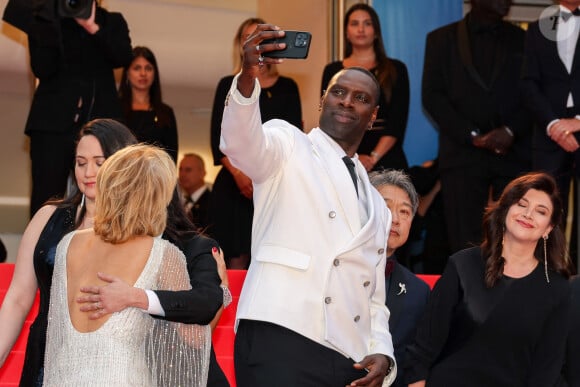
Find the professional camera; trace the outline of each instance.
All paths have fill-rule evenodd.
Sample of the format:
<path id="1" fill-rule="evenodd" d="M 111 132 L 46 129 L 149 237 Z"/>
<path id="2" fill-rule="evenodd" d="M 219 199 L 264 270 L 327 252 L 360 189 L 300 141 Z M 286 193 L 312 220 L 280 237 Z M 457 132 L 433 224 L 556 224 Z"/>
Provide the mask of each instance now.
<path id="1" fill-rule="evenodd" d="M 92 4 L 94 0 L 57 0 L 57 12 L 60 17 L 66 17 L 86 19 L 90 17 L 92 9 Z"/>

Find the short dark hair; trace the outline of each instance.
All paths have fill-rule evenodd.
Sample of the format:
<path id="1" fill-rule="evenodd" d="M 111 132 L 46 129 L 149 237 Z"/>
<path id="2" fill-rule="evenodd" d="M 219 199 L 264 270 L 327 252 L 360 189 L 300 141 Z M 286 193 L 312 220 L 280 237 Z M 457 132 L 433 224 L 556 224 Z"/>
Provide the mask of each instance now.
<path id="1" fill-rule="evenodd" d="M 343 69 L 338 72 L 332 77 L 329 83 L 329 87 L 332 81 L 340 76 L 340 75 L 352 70 L 357 71 L 363 73 L 373 80 L 375 87 L 375 91 L 372 93 L 374 98 L 375 104 L 378 105 L 379 103 L 380 89 L 381 91 L 380 85 L 373 73 L 366 69 L 362 67 L 358 67 L 354 66 L 356 67 L 351 67 Z M 325 92 L 329 91 L 327 89 Z"/>

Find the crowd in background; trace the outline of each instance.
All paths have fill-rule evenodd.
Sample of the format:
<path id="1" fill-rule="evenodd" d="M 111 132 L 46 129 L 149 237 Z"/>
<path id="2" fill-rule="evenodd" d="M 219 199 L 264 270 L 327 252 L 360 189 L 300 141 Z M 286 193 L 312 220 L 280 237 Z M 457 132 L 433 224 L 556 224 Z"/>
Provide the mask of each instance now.
<path id="1" fill-rule="evenodd" d="M 576 225 L 577 207 L 568 208 L 570 188 L 579 175 L 580 91 L 575 59 L 579 28 L 580 0 L 562 0 L 554 11 L 559 27 L 552 40 L 546 37 L 540 21 L 531 23 L 527 32 L 503 20 L 511 8 L 511 0 L 471 0 L 471 11 L 461 20 L 427 34 L 422 82 L 422 104 L 439 134 L 438 157 L 419 166 L 409 166 L 403 149 L 409 112 L 409 77 L 405 63 L 386 54 L 378 15 L 370 5 L 357 3 L 344 14 L 344 57 L 321 68 L 320 129 L 334 139 L 327 114 L 352 84 L 377 89 L 376 111 L 368 111 L 368 122 L 359 122 L 360 141 L 349 141 L 357 155 L 346 154 L 362 169 L 350 171 L 359 206 L 373 206 L 379 195 L 365 193 L 364 186 L 374 186 L 391 212 L 377 223 L 388 230 L 388 240 L 381 247 L 385 265 L 384 286 L 392 349 L 383 351 L 385 363 L 373 353 L 355 359 L 355 369 L 367 361 L 371 372 L 348 374 L 347 378 L 379 378 L 399 386 L 499 385 L 580 386 L 579 372 L 572 365 L 578 359 L 580 348 L 571 326 L 578 321 L 578 280 L 567 281 L 577 271 L 570 258 L 577 255 Z M 233 114 L 227 104 L 235 83 L 241 96 L 258 106 L 260 123 L 283 119 L 280 131 L 301 146 L 305 133 L 298 84 L 280 73 L 276 60 L 263 60 L 262 51 L 278 49 L 260 45 L 266 21 L 253 17 L 242 22 L 233 38 L 233 69 L 216 86 L 210 129 L 213 164 L 221 167 L 214 183 L 207 183 L 203 157 L 187 152 L 180 160 L 177 121 L 172 108 L 162 99 L 161 72 L 153 52 L 145 46 L 132 47 L 128 26 L 121 14 L 105 10 L 95 1 L 88 17 L 62 17 L 42 7 L 25 27 L 29 42 L 31 68 L 39 81 L 24 131 L 29 137 L 32 174 L 31 221 L 21 241 L 13 283 L 0 312 L 0 325 L 8 327 L 0 337 L 0 365 L 9 353 L 39 287 L 41 296 L 40 313 L 31 330 L 21 385 L 58 384 L 66 370 L 51 368 L 46 376 L 43 363 L 56 357 L 58 344 L 50 343 L 45 357 L 49 308 L 59 308 L 59 318 L 66 314 L 66 298 L 54 306 L 50 288 L 66 295 L 61 265 L 56 285 L 51 276 L 64 255 L 56 251 L 59 241 L 70 232 L 81 237 L 94 227 L 98 236 L 109 235 L 96 205 L 97 173 L 116 151 L 139 142 L 153 145 L 141 151 L 163 164 L 172 159 L 178 185 L 163 193 L 163 224 L 148 226 L 160 232 L 139 232 L 101 246 L 103 255 L 121 252 L 129 239 L 147 235 L 136 246 L 141 249 L 160 234 L 176 246 L 176 273 L 188 274 L 191 281 L 155 289 L 153 277 L 164 277 L 169 267 L 148 268 L 151 276 L 134 299 L 117 301 L 115 289 L 129 289 L 154 255 L 141 254 L 138 268 L 119 274 L 114 265 L 95 268 L 118 276 L 98 275 L 102 288 L 79 290 L 88 306 L 73 318 L 88 331 L 102 327 L 92 321 L 114 312 L 131 316 L 128 307 L 140 307 L 142 315 L 209 328 L 227 299 L 227 276 L 217 270 L 222 258 L 229 269 L 247 269 L 252 266 L 280 275 L 268 265 L 268 257 L 253 257 L 273 231 L 264 229 L 278 214 L 269 207 L 279 200 L 288 206 L 288 191 L 267 197 L 285 185 L 285 175 L 301 176 L 291 190 L 316 190 L 308 176 L 286 168 L 283 161 L 294 160 L 283 146 L 272 152 L 272 165 L 284 165 L 276 172 L 240 161 L 240 150 L 223 139 L 234 134 L 222 132 L 222 117 Z M 247 338 L 262 330 L 277 340 L 288 334 L 272 328 L 271 322 L 318 340 L 317 326 L 306 329 L 290 317 L 259 311 L 275 296 L 261 294 L 260 308 L 242 301 L 242 338 Z M 228 385 L 210 349 L 200 344 L 205 335 L 189 344 L 199 345 L 196 383 L 218 386 Z M 443 274 L 432 294 L 412 273 Z M 247 96 L 238 73 L 252 74 L 260 94 Z M 116 196 L 147 212 L 155 207 L 144 198 L 139 202 L 125 191 Z M 250 272 L 252 291 L 272 284 Z M 321 350 L 291 339 L 285 341 L 297 354 L 301 348 Z M 205 300 L 199 310 L 176 311 L 183 302 L 198 303 Z M 257 376 L 240 367 L 241 385 Z M 266 128 L 263 137 L 277 141 L 277 134 L 269 134 L 277 121 Z M 573 214 L 569 241 L 565 236 L 568 212 Z M 120 84 L 116 88 L 113 69 L 123 68 Z M 235 354 L 248 362 L 251 356 L 241 347 Z M 372 86 L 357 79 L 372 73 Z M 304 360 L 287 375 L 301 374 Z M 343 255 L 333 259 L 333 266 L 345 265 Z M 299 203 L 290 211 L 297 216 L 303 213 Z M 361 210 L 362 225 L 372 214 Z M 287 237 L 290 245 L 296 232 L 289 229 Z M 153 146 L 164 149 L 169 157 L 158 154 Z M 293 227 L 306 227 L 298 216 Z M 355 119 L 342 112 L 344 122 Z M 294 364 L 293 353 L 283 358 Z M 66 353 L 70 364 L 76 352 Z M 73 250 L 79 257 L 87 251 Z"/>

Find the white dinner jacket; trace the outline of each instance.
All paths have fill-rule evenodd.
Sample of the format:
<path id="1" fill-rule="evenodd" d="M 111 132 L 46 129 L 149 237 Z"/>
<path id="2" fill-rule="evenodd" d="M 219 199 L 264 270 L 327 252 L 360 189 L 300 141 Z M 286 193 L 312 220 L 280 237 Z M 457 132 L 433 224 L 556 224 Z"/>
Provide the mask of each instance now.
<path id="1" fill-rule="evenodd" d="M 385 287 L 384 274 L 386 259 L 385 248 L 391 216 L 382 197 L 370 184 L 366 171 L 357 159 L 357 172 L 368 200 L 368 222 L 361 226 L 356 192 L 347 168 L 323 132 L 317 127 L 307 135 L 283 120 L 271 120 L 262 126 L 257 96 L 261 93 L 257 81 L 252 97 L 246 99 L 236 90 L 237 76 L 227 99 L 223 117 L 220 148 L 233 164 L 251 178 L 254 184 L 254 213 L 252 235 L 252 261 L 245 280 L 239 302 L 236 319 L 249 319 L 265 321 L 286 327 L 358 361 L 368 354 L 381 353 L 394 359 L 392 340 L 388 328 L 389 311 L 385 305 Z"/>

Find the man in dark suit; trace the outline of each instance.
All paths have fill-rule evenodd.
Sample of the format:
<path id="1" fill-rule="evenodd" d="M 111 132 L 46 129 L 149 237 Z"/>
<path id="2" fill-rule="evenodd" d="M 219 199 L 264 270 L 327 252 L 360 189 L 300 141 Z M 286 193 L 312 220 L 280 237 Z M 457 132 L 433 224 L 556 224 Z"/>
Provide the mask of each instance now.
<path id="1" fill-rule="evenodd" d="M 206 173 L 204 162 L 200 155 L 193 153 L 185 154 L 179 165 L 179 186 L 181 190 L 183 203 L 186 213 L 192 222 L 204 232 L 209 233 L 210 223 L 210 209 L 211 191 L 204 180 Z"/>
<path id="2" fill-rule="evenodd" d="M 533 170 L 542 170 L 551 174 L 556 178 L 566 213 L 571 178 L 580 176 L 580 154 L 579 150 L 580 136 L 580 56 L 580 51 L 577 47 L 580 24 L 580 18 L 572 13 L 579 13 L 580 0 L 560 1 L 560 6 L 550 7 L 540 20 L 530 24 L 526 36 L 523 82 L 525 103 L 535 120 L 535 128 L 533 138 Z"/>
<path id="3" fill-rule="evenodd" d="M 374 172 L 369 175 L 371 183 L 379 192 L 384 199 L 392 215 L 392 222 L 387 243 L 387 262 L 385 275 L 386 285 L 386 304 L 391 313 L 389 321 L 389 329 L 392 335 L 396 362 L 401 365 L 405 365 L 405 350 L 407 345 L 412 342 L 418 320 L 422 315 L 428 300 L 430 290 L 428 285 L 399 263 L 395 254 L 396 250 L 407 242 L 413 218 L 419 205 L 419 197 L 409 177 L 404 172 L 395 170 Z M 392 386 L 400 387 L 405 386 L 404 381 L 403 367 L 401 367 Z"/>
<path id="4" fill-rule="evenodd" d="M 472 9 L 464 19 L 433 31 L 427 37 L 422 88 L 423 106 L 439 129 L 439 155 L 442 192 L 451 251 L 457 251 L 481 240 L 481 219 L 489 198 L 497 199 L 507 183 L 523 171 L 529 170 L 531 139 L 530 126 L 520 102 L 520 74 L 522 62 L 525 31 L 501 19 L 509 12 L 511 0 L 471 0 Z"/>

